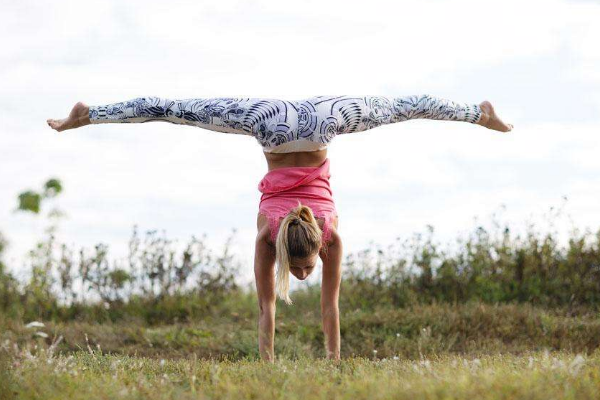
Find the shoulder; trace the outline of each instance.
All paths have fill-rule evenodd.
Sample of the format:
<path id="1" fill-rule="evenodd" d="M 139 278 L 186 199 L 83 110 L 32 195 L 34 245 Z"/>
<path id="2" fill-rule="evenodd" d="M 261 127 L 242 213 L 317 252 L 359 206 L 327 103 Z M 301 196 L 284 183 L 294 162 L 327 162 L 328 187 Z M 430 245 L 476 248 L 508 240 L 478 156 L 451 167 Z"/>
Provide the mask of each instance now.
<path id="1" fill-rule="evenodd" d="M 326 244 L 331 247 L 332 246 L 337 245 L 342 242 L 341 241 L 341 237 L 338 232 L 336 228 L 333 226 L 330 228 L 329 239 Z"/>
<path id="2" fill-rule="evenodd" d="M 326 242 L 326 246 L 330 247 L 341 243 L 341 237 L 338 232 L 337 228 L 338 224 L 338 220 L 337 216 L 333 216 L 331 220 L 328 229 L 328 238 Z M 325 220 L 323 219 L 319 219 L 319 225 L 323 231 Z"/>
<path id="3" fill-rule="evenodd" d="M 256 242 L 262 242 L 266 243 L 270 245 L 274 245 L 272 238 L 271 225 L 270 227 L 269 219 L 264 215 L 259 213 L 257 221 L 257 233 Z"/>

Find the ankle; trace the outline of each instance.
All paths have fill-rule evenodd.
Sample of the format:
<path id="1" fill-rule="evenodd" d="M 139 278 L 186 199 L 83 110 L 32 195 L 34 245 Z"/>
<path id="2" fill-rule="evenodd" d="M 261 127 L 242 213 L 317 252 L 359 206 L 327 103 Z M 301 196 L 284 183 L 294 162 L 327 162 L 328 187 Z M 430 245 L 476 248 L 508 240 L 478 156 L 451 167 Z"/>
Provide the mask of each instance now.
<path id="1" fill-rule="evenodd" d="M 84 106 L 81 110 L 79 115 L 78 116 L 78 122 L 85 125 L 90 124 L 89 112 L 89 108 L 88 106 Z"/>
<path id="2" fill-rule="evenodd" d="M 488 122 L 490 117 L 486 112 L 482 110 L 481 113 L 479 120 L 476 123 L 483 126 L 486 126 Z"/>

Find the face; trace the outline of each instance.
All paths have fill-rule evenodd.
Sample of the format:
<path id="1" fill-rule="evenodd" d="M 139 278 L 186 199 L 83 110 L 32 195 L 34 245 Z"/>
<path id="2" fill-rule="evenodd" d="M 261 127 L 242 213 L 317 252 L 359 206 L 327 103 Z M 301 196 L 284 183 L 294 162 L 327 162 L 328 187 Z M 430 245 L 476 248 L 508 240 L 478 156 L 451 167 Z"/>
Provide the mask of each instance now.
<path id="1" fill-rule="evenodd" d="M 316 265 L 318 257 L 318 253 L 302 258 L 293 257 L 291 260 L 290 271 L 297 279 L 301 280 L 305 280 L 313 271 Z"/>

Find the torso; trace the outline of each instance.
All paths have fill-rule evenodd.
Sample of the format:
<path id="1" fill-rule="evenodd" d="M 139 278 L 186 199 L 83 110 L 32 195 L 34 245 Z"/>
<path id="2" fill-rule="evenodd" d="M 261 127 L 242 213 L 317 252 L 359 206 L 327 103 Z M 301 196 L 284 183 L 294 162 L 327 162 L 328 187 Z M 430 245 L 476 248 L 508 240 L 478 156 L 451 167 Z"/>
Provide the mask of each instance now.
<path id="1" fill-rule="evenodd" d="M 268 166 L 268 172 L 279 168 L 292 167 L 318 167 L 324 162 L 327 157 L 327 149 L 322 150 L 307 152 L 281 153 L 272 153 L 262 152 L 265 156 Z M 263 229 L 269 230 L 269 224 L 267 216 L 258 213 L 257 226 L 259 232 Z M 334 217 L 332 221 L 332 229 L 337 231 L 338 223 L 338 218 Z M 322 230 L 323 229 L 324 219 L 322 218 L 316 218 Z M 269 234 L 266 237 L 268 243 L 274 245 Z"/>
<path id="2" fill-rule="evenodd" d="M 265 156 L 268 166 L 268 171 L 271 171 L 275 169 L 287 167 L 317 167 L 321 165 L 327 157 L 327 149 L 322 150 L 307 152 L 281 153 L 272 153 L 262 152 Z"/>

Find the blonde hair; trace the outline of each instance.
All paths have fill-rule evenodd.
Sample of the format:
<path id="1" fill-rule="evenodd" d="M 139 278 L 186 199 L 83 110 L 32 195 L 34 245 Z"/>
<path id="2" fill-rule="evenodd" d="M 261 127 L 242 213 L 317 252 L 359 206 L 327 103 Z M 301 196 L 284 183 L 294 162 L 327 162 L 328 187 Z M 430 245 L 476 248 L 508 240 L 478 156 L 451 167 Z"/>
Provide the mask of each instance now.
<path id="1" fill-rule="evenodd" d="M 276 260 L 277 264 L 276 281 L 276 289 L 279 297 L 288 304 L 292 304 L 289 294 L 289 278 L 291 262 L 292 257 L 306 257 L 319 251 L 321 245 L 322 235 L 322 231 L 317 222 L 311 209 L 307 206 L 303 205 L 299 202 L 297 207 L 293 209 L 285 216 L 280 225 L 276 240 Z"/>

